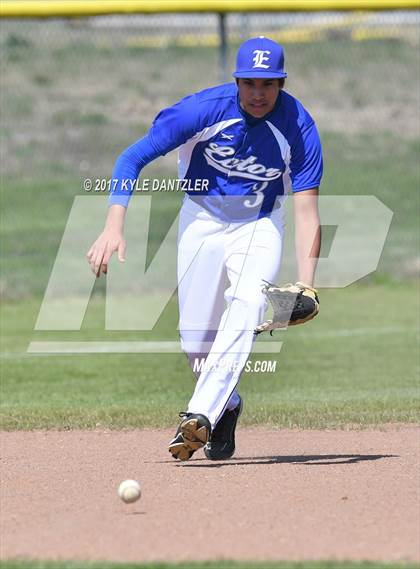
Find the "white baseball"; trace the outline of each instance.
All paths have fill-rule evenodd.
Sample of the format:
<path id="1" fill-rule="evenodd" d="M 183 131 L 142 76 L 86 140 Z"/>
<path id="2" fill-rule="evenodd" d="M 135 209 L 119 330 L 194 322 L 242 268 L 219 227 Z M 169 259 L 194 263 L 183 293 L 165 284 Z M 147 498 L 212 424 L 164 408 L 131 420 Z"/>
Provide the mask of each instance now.
<path id="1" fill-rule="evenodd" d="M 126 503 L 131 503 L 137 501 L 141 496 L 141 491 L 140 484 L 135 480 L 128 479 L 124 481 L 119 485 L 118 492 L 119 497 Z"/>

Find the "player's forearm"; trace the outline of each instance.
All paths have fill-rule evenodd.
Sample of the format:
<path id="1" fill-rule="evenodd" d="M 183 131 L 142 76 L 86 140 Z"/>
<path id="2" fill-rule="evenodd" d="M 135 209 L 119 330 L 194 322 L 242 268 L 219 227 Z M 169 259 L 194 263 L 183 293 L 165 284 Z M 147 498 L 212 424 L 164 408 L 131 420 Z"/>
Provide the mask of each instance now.
<path id="1" fill-rule="evenodd" d="M 150 136 L 146 135 L 128 148 L 119 156 L 114 166 L 112 175 L 112 179 L 117 184 L 113 184 L 109 199 L 110 205 L 118 205 L 127 207 L 138 177 L 143 167 L 159 156 L 159 153 L 152 144 Z"/>
<path id="2" fill-rule="evenodd" d="M 117 232 L 123 234 L 124 228 L 125 219 L 127 208 L 120 205 L 116 204 L 109 207 L 104 230 L 107 231 Z"/>
<path id="3" fill-rule="evenodd" d="M 300 224 L 300 228 L 296 230 L 296 252 L 298 268 L 298 280 L 313 287 L 314 283 L 315 275 L 320 250 L 321 240 L 321 229 L 318 223 L 309 223 L 305 224 Z"/>
<path id="4" fill-rule="evenodd" d="M 321 229 L 317 203 L 317 195 L 311 195 L 305 196 L 301 195 L 295 202 L 295 245 L 298 270 L 298 280 L 307 284 L 313 287 L 315 275 L 321 244 Z"/>

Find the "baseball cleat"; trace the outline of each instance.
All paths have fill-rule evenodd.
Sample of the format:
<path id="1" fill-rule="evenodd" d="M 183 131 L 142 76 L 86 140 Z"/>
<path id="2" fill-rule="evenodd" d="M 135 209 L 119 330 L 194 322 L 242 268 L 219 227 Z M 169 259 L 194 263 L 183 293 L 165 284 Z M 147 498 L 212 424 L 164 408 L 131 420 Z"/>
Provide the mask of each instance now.
<path id="1" fill-rule="evenodd" d="M 242 411 L 243 403 L 240 397 L 240 401 L 236 408 L 231 410 L 226 409 L 213 431 L 209 441 L 204 448 L 204 452 L 207 458 L 211 460 L 219 460 L 228 459 L 232 457 L 235 451 L 235 431 L 238 419 Z"/>
<path id="2" fill-rule="evenodd" d="M 169 451 L 175 459 L 183 461 L 189 460 L 195 451 L 205 446 L 209 439 L 211 431 L 211 424 L 205 415 L 189 413 L 181 413 L 182 420 L 174 438 L 169 444 Z"/>

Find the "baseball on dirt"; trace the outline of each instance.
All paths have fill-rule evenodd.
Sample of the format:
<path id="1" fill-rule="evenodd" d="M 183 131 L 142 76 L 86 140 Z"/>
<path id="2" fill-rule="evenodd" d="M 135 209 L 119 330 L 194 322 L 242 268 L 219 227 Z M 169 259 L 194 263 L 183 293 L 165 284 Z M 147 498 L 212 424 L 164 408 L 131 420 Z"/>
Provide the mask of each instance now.
<path id="1" fill-rule="evenodd" d="M 141 491 L 140 484 L 135 480 L 129 479 L 125 480 L 119 485 L 118 492 L 119 497 L 126 503 L 132 503 L 138 500 L 141 496 Z"/>

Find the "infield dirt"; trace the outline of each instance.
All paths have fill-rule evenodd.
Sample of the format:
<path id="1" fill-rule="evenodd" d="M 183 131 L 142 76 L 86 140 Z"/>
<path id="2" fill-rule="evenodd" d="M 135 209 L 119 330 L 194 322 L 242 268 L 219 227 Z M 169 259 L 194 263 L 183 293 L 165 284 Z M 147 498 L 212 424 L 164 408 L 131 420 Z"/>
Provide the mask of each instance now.
<path id="1" fill-rule="evenodd" d="M 188 463 L 175 462 L 166 449 L 173 431 L 70 431 L 2 432 L 0 437 L 2 453 L 1 533 L 2 537 L 2 558 L 70 559 L 124 561 L 170 561 L 227 559 L 248 560 L 312 560 L 316 559 L 410 561 L 420 561 L 420 488 L 419 483 L 420 427 L 396 425 L 373 430 L 324 431 L 270 430 L 266 428 L 238 429 L 236 457 L 226 462 L 209 462 L 200 450 Z M 131 505 L 122 504 L 117 495 L 118 484 L 127 477 L 141 481 L 143 494 L 140 501 Z"/>

